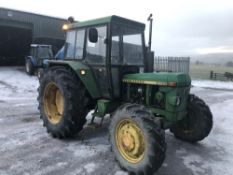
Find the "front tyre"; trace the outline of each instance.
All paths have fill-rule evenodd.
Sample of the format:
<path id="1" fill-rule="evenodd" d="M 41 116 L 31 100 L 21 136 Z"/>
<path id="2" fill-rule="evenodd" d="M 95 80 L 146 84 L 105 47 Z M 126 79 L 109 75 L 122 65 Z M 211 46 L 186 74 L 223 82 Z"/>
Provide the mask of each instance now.
<path id="1" fill-rule="evenodd" d="M 135 104 L 126 104 L 128 105 L 121 106 L 114 115 L 109 128 L 111 146 L 117 160 L 122 168 L 126 170 L 132 174 L 151 174 L 156 171 L 162 164 L 165 158 L 166 145 L 165 140 L 165 134 L 163 130 L 159 121 L 153 121 L 154 116 L 147 110 L 143 106 Z"/>
<path id="2" fill-rule="evenodd" d="M 40 81 L 38 101 L 39 101 L 39 107 L 41 119 L 43 120 L 44 125 L 47 129 L 48 133 L 52 133 L 52 136 L 60 138 L 64 138 L 72 136 L 82 130 L 83 126 L 86 121 L 86 116 L 88 112 L 89 95 L 85 88 L 76 76 L 72 72 L 65 68 L 61 67 L 53 67 L 47 71 Z"/>
<path id="3" fill-rule="evenodd" d="M 201 99 L 194 95 L 190 95 L 188 107 L 188 112 L 187 116 L 172 127 L 171 130 L 174 133 L 175 137 L 181 140 L 193 143 L 203 140 L 204 138 L 208 136 L 211 130 L 213 125 L 213 121 L 212 114 L 209 108 L 202 99 Z"/>

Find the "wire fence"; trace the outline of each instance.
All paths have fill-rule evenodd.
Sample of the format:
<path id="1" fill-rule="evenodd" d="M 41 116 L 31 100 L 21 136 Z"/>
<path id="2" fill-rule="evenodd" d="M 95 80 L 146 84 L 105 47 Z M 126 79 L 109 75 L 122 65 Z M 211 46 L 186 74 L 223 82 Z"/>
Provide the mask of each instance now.
<path id="1" fill-rule="evenodd" d="M 156 56 L 154 62 L 154 67 L 155 71 L 166 72 L 181 72 L 189 74 L 190 62 L 190 57 L 166 57 Z"/>

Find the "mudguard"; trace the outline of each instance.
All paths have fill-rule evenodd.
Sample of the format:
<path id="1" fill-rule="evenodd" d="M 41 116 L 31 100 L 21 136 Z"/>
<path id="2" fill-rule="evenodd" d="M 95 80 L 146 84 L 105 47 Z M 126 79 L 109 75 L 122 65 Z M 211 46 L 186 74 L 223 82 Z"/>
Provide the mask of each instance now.
<path id="1" fill-rule="evenodd" d="M 93 99 L 96 99 L 101 97 L 101 94 L 95 78 L 90 68 L 86 65 L 81 62 L 77 61 L 69 61 L 55 60 L 57 61 L 52 60 L 48 60 L 47 64 L 47 68 L 54 66 L 65 66 L 71 68 L 76 74 L 80 79 L 86 88 Z"/>

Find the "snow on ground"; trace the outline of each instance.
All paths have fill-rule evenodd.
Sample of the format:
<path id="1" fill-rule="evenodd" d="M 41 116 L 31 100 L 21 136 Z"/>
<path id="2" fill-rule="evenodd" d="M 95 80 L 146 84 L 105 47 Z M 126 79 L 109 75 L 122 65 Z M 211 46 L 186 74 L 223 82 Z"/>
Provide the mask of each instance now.
<path id="1" fill-rule="evenodd" d="M 29 99 L 33 96 L 35 95 L 37 88 L 39 84 L 38 80 L 36 76 L 29 76 L 23 71 L 19 71 L 23 69 L 22 68 L 18 68 L 2 67 L 0 70 L 0 94 L 1 100 L 6 100 L 21 99 L 27 100 L 29 97 Z"/>
<path id="2" fill-rule="evenodd" d="M 207 88 L 222 89 L 229 90 L 233 90 L 233 83 L 232 81 L 226 82 L 228 81 L 221 81 L 205 80 L 192 80 L 192 84 L 194 87 Z"/>
<path id="3" fill-rule="evenodd" d="M 107 118 L 102 128 L 93 129 L 86 127 L 76 138 L 65 140 L 61 140 L 53 139 L 50 135 L 46 133 L 46 129 L 42 125 L 37 108 L 37 93 L 38 81 L 36 77 L 26 75 L 22 68 L 0 67 L 0 145 L 0 175 L 6 175 L 27 174 L 46 175 L 51 174 L 61 175 L 65 174 L 72 175 L 81 175 L 85 174 L 90 175 L 110 174 L 121 175 L 129 174 L 120 169 L 115 161 L 113 154 L 110 150 L 110 146 L 108 140 L 108 131 L 107 129 L 110 118 Z M 169 131 L 166 131 L 167 151 L 165 162 L 155 175 L 175 175 L 179 174 L 190 175 L 231 175 L 233 171 L 233 142 L 232 138 L 233 134 L 233 82 L 227 82 L 200 80 L 195 80 L 191 82 L 194 87 L 190 91 L 203 99 L 209 105 L 214 117 L 214 125 L 211 134 L 204 140 L 197 144 L 189 144 L 176 139 Z M 90 114 L 87 119 L 90 121 Z"/>
<path id="4" fill-rule="evenodd" d="M 201 154 L 197 154 L 197 152 L 193 152 L 188 149 L 184 147 L 181 148 L 176 151 L 177 155 L 180 156 L 184 164 L 191 169 L 194 175 L 206 174 L 217 175 L 231 175 L 233 172 L 233 142 L 232 138 L 233 134 L 233 119 L 232 115 L 233 111 L 233 99 L 222 102 L 210 106 L 214 119 L 214 125 L 212 131 L 208 137 L 200 143 L 199 147 L 205 149 L 203 150 L 207 150 Z"/>

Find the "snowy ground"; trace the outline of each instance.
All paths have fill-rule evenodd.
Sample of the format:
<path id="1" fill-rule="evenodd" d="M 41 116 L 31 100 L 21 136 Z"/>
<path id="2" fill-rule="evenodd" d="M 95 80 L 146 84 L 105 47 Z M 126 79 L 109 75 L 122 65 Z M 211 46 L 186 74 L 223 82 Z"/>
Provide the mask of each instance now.
<path id="1" fill-rule="evenodd" d="M 107 127 L 110 119 L 106 120 L 103 127 L 98 129 L 85 128 L 77 137 L 67 140 L 57 140 L 48 135 L 39 118 L 39 114 L 37 108 L 37 92 L 38 82 L 36 77 L 31 77 L 26 75 L 22 68 L 8 68 L 0 67 L 0 170 L 0 175 L 20 175 L 22 174 L 29 175 L 33 174 L 38 175 L 44 174 L 55 175 L 62 175 L 91 174 L 95 175 L 106 174 L 120 175 L 127 174 L 121 170 L 115 161 L 108 142 L 108 136 Z M 192 92 L 205 100 L 209 104 L 214 117 L 214 126 L 210 136 L 203 141 L 194 145 L 177 140 L 173 136 L 170 132 L 166 131 L 167 149 L 167 155 L 164 163 L 156 175 L 177 175 L 181 174 L 188 175 L 231 175 L 233 171 L 233 119 L 232 115 L 233 111 L 233 83 L 212 81 L 194 80 L 193 85 Z"/>

